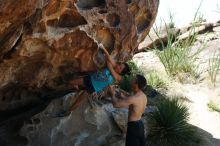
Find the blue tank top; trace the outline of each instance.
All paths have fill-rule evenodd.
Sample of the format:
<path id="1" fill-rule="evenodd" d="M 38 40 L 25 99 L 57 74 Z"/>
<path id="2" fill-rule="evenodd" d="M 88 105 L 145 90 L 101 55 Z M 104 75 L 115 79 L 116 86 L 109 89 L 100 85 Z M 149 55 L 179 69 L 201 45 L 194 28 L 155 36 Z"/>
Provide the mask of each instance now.
<path id="1" fill-rule="evenodd" d="M 105 68 L 107 69 L 90 74 L 92 84 L 96 93 L 100 92 L 101 91 L 108 86 L 112 84 L 113 84 L 113 77 L 110 72 L 109 69 Z"/>

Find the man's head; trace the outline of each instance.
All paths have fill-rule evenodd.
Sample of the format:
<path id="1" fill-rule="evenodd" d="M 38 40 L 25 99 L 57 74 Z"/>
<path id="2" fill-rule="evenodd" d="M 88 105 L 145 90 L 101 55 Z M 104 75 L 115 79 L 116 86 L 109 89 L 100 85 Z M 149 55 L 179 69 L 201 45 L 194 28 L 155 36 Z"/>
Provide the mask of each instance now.
<path id="1" fill-rule="evenodd" d="M 123 75 L 128 74 L 130 74 L 130 69 L 128 64 L 126 63 L 122 63 L 118 62 L 115 67 L 115 71 L 119 74 L 123 76 Z"/>
<path id="2" fill-rule="evenodd" d="M 140 75 L 136 75 L 132 82 L 132 86 L 133 90 L 139 89 L 143 90 L 146 86 L 147 82 L 144 76 Z"/>

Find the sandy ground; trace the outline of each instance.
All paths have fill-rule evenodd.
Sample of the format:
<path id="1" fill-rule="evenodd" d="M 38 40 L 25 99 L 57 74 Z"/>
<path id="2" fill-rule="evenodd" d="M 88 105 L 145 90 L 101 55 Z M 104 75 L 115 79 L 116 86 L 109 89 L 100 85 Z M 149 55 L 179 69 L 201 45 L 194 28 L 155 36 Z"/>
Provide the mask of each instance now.
<path id="1" fill-rule="evenodd" d="M 181 96 L 187 99 L 189 99 L 185 102 L 189 109 L 190 115 L 189 123 L 205 131 L 202 132 L 202 133 L 209 136 L 206 136 L 206 144 L 203 146 L 220 146 L 220 113 L 210 110 L 207 105 L 213 97 L 218 98 L 220 99 L 220 96 L 218 95 L 219 89 L 215 89 L 209 88 L 208 89 L 207 84 L 196 84 L 194 85 L 190 84 L 186 85 L 180 84 L 177 83 L 169 92 L 172 92 L 172 94 L 183 95 Z"/>

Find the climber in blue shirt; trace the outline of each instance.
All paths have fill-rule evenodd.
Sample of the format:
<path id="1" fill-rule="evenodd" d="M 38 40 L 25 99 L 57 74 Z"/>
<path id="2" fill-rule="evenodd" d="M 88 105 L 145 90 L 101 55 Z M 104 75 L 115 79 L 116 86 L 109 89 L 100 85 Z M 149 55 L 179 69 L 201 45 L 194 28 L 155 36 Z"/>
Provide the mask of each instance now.
<path id="1" fill-rule="evenodd" d="M 84 87 L 89 94 L 95 93 L 99 93 L 100 92 L 107 87 L 115 82 L 119 82 L 122 80 L 122 76 L 130 73 L 130 69 L 127 63 L 122 63 L 118 62 L 116 63 L 111 57 L 107 50 L 103 47 L 102 48 L 103 50 L 106 55 L 107 59 L 107 67 L 109 68 L 105 68 L 101 70 L 90 74 L 84 77 L 70 81 L 70 84 L 74 86 L 80 86 Z"/>
<path id="2" fill-rule="evenodd" d="M 105 68 L 101 70 L 90 74 L 82 78 L 77 79 L 70 81 L 70 84 L 74 86 L 83 86 L 89 94 L 98 93 L 99 93 L 105 89 L 107 87 L 111 85 L 115 82 L 117 83 L 121 81 L 123 75 L 128 74 L 130 73 L 130 69 L 127 63 L 122 63 L 118 62 L 116 63 L 111 57 L 107 50 L 103 47 L 102 48 L 103 50 L 106 55 L 107 59 L 107 68 Z M 61 113 L 61 116 L 63 116 L 67 115 L 72 111 L 76 109 L 87 96 L 83 94 L 79 94 L 78 98 L 77 99 L 68 112 Z"/>

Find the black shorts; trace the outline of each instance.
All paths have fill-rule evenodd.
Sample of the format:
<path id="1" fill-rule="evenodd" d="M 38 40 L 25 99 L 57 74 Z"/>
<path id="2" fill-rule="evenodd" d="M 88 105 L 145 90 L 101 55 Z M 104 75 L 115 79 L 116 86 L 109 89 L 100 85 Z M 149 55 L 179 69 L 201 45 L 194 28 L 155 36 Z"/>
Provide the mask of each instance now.
<path id="1" fill-rule="evenodd" d="M 91 77 L 88 75 L 83 78 L 83 83 L 85 87 L 88 92 L 88 93 L 93 94 L 91 93 L 95 92 L 95 90 L 93 86 L 91 81 Z"/>
<path id="2" fill-rule="evenodd" d="M 127 132 L 126 139 L 126 146 L 145 146 L 145 141 L 144 130 L 144 126 L 142 121 L 140 120 L 138 121 L 136 121 L 128 122 Z"/>

